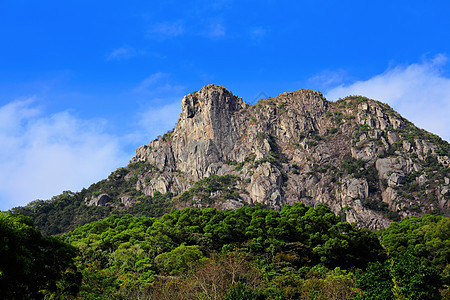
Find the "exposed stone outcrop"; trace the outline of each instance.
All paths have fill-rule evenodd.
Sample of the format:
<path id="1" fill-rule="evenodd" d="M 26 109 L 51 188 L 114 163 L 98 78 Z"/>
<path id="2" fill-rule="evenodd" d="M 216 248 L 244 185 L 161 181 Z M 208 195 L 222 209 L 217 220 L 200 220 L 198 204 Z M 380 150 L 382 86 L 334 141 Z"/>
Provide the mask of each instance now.
<path id="1" fill-rule="evenodd" d="M 432 160 L 437 162 L 447 177 L 449 161 L 447 150 L 438 145 L 432 135 L 418 129 L 385 104 L 362 97 L 350 97 L 334 102 L 328 102 L 319 91 L 300 90 L 260 101 L 254 105 L 250 105 L 221 86 L 209 85 L 181 99 L 182 112 L 175 128 L 152 142 L 137 149 L 131 164 L 143 162 L 151 166 L 144 172 L 131 172 L 124 178 L 129 181 L 134 175 L 137 190 L 150 196 L 156 191 L 178 195 L 190 188 L 197 181 L 213 175 L 223 176 L 229 174 L 239 176 L 238 188 L 241 192 L 240 197 L 220 202 L 216 206 L 223 209 L 236 208 L 245 204 L 262 203 L 278 210 L 284 205 L 300 201 L 310 205 L 324 203 L 346 220 L 370 228 L 386 227 L 396 213 L 400 216 L 418 215 L 440 209 L 444 213 L 448 212 L 448 179 L 440 178 L 426 165 Z M 126 195 L 121 195 L 124 206 L 132 205 L 133 200 Z M 198 199 L 192 199 L 193 206 L 202 207 L 206 205 Z M 344 159 L 352 166 L 343 166 Z"/>
<path id="2" fill-rule="evenodd" d="M 93 206 L 106 206 L 111 204 L 111 197 L 107 194 L 103 193 L 99 195 L 94 197 L 89 201 L 88 205 Z"/>
<path id="3" fill-rule="evenodd" d="M 269 163 L 270 162 L 265 162 L 256 168 L 253 175 L 251 177 L 251 181 L 247 188 L 249 194 L 252 201 L 267 204 L 274 208 L 280 209 L 282 205 L 282 197 L 281 195 L 282 191 L 281 189 L 282 179 L 280 171 Z"/>
<path id="4" fill-rule="evenodd" d="M 121 202 L 125 207 L 129 207 L 133 205 L 134 203 L 135 205 L 136 200 L 134 196 L 125 195 L 121 197 L 120 198 Z"/>

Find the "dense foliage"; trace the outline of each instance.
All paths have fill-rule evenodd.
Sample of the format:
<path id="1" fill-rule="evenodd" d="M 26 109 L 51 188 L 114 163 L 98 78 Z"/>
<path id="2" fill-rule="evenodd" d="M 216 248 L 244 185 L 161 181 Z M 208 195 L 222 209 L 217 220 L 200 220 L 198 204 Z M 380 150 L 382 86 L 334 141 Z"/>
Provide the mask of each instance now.
<path id="1" fill-rule="evenodd" d="M 66 191 L 50 200 L 36 200 L 23 207 L 15 207 L 10 211 L 31 217 L 36 227 L 45 236 L 60 234 L 67 232 L 85 224 L 114 215 L 121 216 L 125 215 L 159 217 L 168 212 L 176 205 L 184 207 L 194 203 L 194 198 L 205 206 L 211 205 L 222 200 L 239 198 L 239 193 L 245 193 L 235 187 L 239 177 L 231 175 L 220 176 L 214 175 L 205 178 L 195 183 L 190 189 L 175 197 L 170 192 L 165 194 L 155 191 L 152 197 L 134 189 L 135 182 L 133 176 L 152 166 L 149 164 L 141 162 L 128 165 L 128 169 L 122 168 L 112 173 L 107 179 L 91 185 L 89 188 L 76 193 Z M 102 206 L 86 206 L 87 199 L 107 191 L 114 202 L 110 205 Z M 126 207 L 117 199 L 124 194 L 135 196 L 135 202 L 131 207 Z M 130 174 L 134 174 L 127 181 L 124 177 Z M 211 194 L 215 195 L 213 200 Z"/>
<path id="2" fill-rule="evenodd" d="M 0 299 L 39 299 L 57 297 L 76 296 L 81 280 L 81 274 L 76 271 L 74 260 L 76 253 L 76 248 L 67 244 L 56 238 L 43 238 L 39 232 L 34 229 L 31 219 L 18 214 L 0 213 Z"/>
<path id="3" fill-rule="evenodd" d="M 84 299 L 347 299 L 448 299 L 450 243 L 450 218 L 428 215 L 418 218 L 406 218 L 377 233 L 343 222 L 322 203 L 315 208 L 298 203 L 291 206 L 284 206 L 280 212 L 265 209 L 259 206 L 243 207 L 239 209 L 222 211 L 212 208 L 175 210 L 159 219 L 144 216 L 116 215 L 86 224 L 60 237 L 44 238 L 34 229 L 30 218 L 6 212 L 0 215 L 0 258 L 0 286 L 3 298 L 12 299 L 42 298 L 55 299 L 77 298 Z"/>
<path id="4" fill-rule="evenodd" d="M 32 219 L 36 227 L 43 235 L 47 236 L 69 231 L 81 225 L 109 216 L 111 213 L 112 207 L 87 206 L 84 201 L 87 190 L 84 190 L 79 193 L 65 192 L 60 195 L 54 197 L 50 200 L 35 200 L 23 207 L 12 208 L 12 212 L 28 216 Z"/>
<path id="5" fill-rule="evenodd" d="M 86 299 L 152 297 L 156 299 L 372 299 L 439 299 L 446 291 L 448 264 L 448 218 L 432 216 L 406 219 L 381 232 L 381 244 L 376 233 L 343 222 L 323 204 L 314 208 L 298 203 L 292 206 L 285 206 L 280 212 L 264 209 L 258 206 L 222 211 L 214 209 L 190 209 L 176 210 L 160 219 L 127 215 L 122 217 L 114 216 L 81 227 L 63 236 L 64 240 L 80 249 L 82 254 L 77 258 L 79 270 L 84 274 L 80 297 Z M 401 238 L 394 242 L 400 233 L 404 235 L 404 241 L 415 240 L 415 250 L 408 245 L 403 245 Z M 430 245 L 426 252 L 420 245 Z M 411 222 L 417 225 L 411 229 Z"/>
<path id="6" fill-rule="evenodd" d="M 240 179 L 238 176 L 231 175 L 219 176 L 213 174 L 209 177 L 205 177 L 194 184 L 191 188 L 184 192 L 180 195 L 173 198 L 174 201 L 178 203 L 181 202 L 192 202 L 189 204 L 194 204 L 194 196 L 199 201 L 206 205 L 213 204 L 219 200 L 218 197 L 212 198 L 211 195 L 219 191 L 224 192 L 222 196 L 223 199 L 238 199 L 241 191 L 235 187 L 236 181 Z"/>
<path id="7" fill-rule="evenodd" d="M 48 236 L 67 232 L 87 223 L 102 219 L 114 214 L 121 216 L 127 214 L 131 214 L 136 216 L 145 215 L 160 217 L 165 213 L 169 212 L 173 205 L 171 201 L 172 195 L 169 193 L 164 195 L 158 192 L 151 196 L 140 194 L 137 198 L 137 203 L 129 208 L 110 206 L 87 206 L 85 200 L 87 195 L 91 195 L 90 190 L 83 189 L 81 192 L 75 193 L 68 191 L 54 197 L 50 200 L 36 200 L 23 207 L 17 207 L 11 210 L 12 212 L 28 216 L 32 219 L 36 227 L 44 236 Z"/>

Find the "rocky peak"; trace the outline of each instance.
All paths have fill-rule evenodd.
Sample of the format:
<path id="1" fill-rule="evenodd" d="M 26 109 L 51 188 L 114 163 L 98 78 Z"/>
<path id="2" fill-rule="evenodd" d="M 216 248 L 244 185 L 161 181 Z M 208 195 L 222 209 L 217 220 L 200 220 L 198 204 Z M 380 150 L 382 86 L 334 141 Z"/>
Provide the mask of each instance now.
<path id="1" fill-rule="evenodd" d="M 321 92 L 307 89 L 299 89 L 299 90 L 287 93 L 287 92 L 283 93 L 276 97 L 280 99 L 282 103 L 286 102 L 292 105 L 303 106 L 306 110 L 313 111 L 311 110 L 324 111 L 328 105 L 328 101 L 326 100 Z"/>
<path id="2" fill-rule="evenodd" d="M 184 141 L 193 140 L 207 140 L 211 139 L 219 143 L 223 138 L 227 139 L 227 132 L 232 131 L 233 121 L 233 115 L 237 112 L 247 107 L 246 103 L 226 89 L 220 86 L 214 85 L 209 85 L 204 87 L 200 90 L 192 93 L 184 97 L 182 101 L 182 113 L 177 126 L 174 132 L 174 136 L 183 137 Z"/>
<path id="3" fill-rule="evenodd" d="M 189 206 L 191 202 L 197 207 L 235 207 L 259 202 L 279 210 L 283 205 L 301 201 L 310 205 L 325 203 L 345 220 L 370 228 L 380 228 L 401 217 L 432 212 L 448 214 L 449 208 L 449 183 L 442 178 L 449 178 L 449 144 L 435 136 L 417 128 L 394 111 L 386 104 L 359 96 L 351 96 L 335 102 L 328 102 L 320 92 L 303 89 L 262 100 L 251 106 L 221 86 L 209 85 L 182 98 L 182 112 L 175 128 L 147 145 L 138 148 L 130 166 L 139 163 L 147 165 L 146 169 L 138 173 L 134 171 L 125 176 L 125 181 L 134 178 L 136 191 L 150 196 L 156 191 L 177 195 L 174 200 L 179 207 Z M 229 191 L 216 191 L 205 198 L 217 200 L 203 203 L 198 197 L 182 204 L 179 196 L 200 181 L 212 176 L 232 176 L 236 181 Z"/>
<path id="4" fill-rule="evenodd" d="M 193 118 L 197 113 L 201 113 L 207 111 L 212 111 L 212 117 L 220 117 L 220 113 L 227 113 L 239 110 L 245 107 L 247 105 L 242 100 L 234 95 L 228 90 L 221 86 L 211 84 L 204 87 L 198 91 L 196 91 L 186 96 L 182 100 L 182 117 Z"/>

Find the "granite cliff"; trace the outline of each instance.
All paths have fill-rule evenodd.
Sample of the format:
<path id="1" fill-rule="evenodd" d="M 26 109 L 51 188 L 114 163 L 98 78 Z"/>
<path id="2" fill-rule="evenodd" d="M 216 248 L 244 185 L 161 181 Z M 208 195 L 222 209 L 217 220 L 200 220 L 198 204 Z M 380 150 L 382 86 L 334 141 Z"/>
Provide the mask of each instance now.
<path id="1" fill-rule="evenodd" d="M 259 203 L 278 210 L 284 205 L 300 201 L 310 205 L 325 203 L 344 220 L 372 229 L 386 227 L 390 222 L 407 216 L 428 213 L 449 214 L 449 144 L 438 137 L 416 127 L 385 104 L 359 96 L 351 96 L 335 102 L 328 102 L 319 91 L 303 90 L 282 94 L 274 98 L 262 99 L 255 105 L 250 105 L 221 86 L 209 85 L 184 97 L 181 102 L 182 112 L 175 128 L 147 145 L 139 147 L 124 176 L 125 181 L 133 180 L 134 189 L 146 195 L 152 195 L 156 192 L 174 194 L 173 200 L 175 207 L 215 207 L 224 209 Z M 213 190 L 204 198 L 189 192 L 196 182 L 212 176 L 233 176 L 233 183 L 224 190 Z M 113 196 L 107 203 L 108 190 L 102 190 L 87 200 L 92 205 L 114 205 Z M 129 207 L 137 200 L 131 195 L 119 195 L 122 202 Z M 138 164 L 145 165 L 138 173 L 129 167 Z"/>
<path id="2" fill-rule="evenodd" d="M 136 155 L 127 166 L 114 171 L 108 178 L 76 193 L 67 191 L 49 201 L 37 200 L 12 210 L 31 217 L 37 226 L 45 235 L 58 234 L 112 214 L 148 215 L 158 217 L 174 208 L 188 207 L 230 209 L 256 204 L 278 210 L 284 205 L 299 202 L 315 206 L 319 203 L 325 203 L 344 220 L 371 229 L 382 228 L 407 216 L 427 214 L 449 215 L 450 144 L 437 136 L 416 127 L 386 104 L 360 96 L 350 96 L 335 102 L 327 101 L 319 91 L 300 90 L 261 100 L 256 104 L 250 105 L 221 86 L 209 85 L 184 97 L 181 102 L 182 112 L 174 129 L 136 150 Z"/>

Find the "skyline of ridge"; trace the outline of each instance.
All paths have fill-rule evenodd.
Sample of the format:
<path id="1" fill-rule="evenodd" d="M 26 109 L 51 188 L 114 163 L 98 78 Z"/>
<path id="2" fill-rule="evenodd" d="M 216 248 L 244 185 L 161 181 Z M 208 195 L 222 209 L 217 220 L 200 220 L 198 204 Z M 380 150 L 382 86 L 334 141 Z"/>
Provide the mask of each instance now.
<path id="1" fill-rule="evenodd" d="M 260 92 L 270 96 L 305 88 L 321 91 L 330 102 L 354 93 L 387 103 L 403 116 L 421 128 L 450 140 L 450 65 L 450 42 L 446 37 L 450 28 L 448 1 L 436 1 L 431 4 L 420 1 L 383 1 L 375 3 L 321 1 L 317 2 L 274 1 L 241 2 L 223 1 L 168 1 L 160 4 L 80 1 L 76 3 L 58 3 L 54 1 L 28 2 L 9 2 L 0 4 L 0 29 L 5 47 L 0 48 L 0 152 L 0 209 L 4 210 L 37 199 L 47 199 L 66 190 L 78 190 L 105 177 L 116 168 L 127 163 L 137 147 L 163 134 L 174 126 L 180 112 L 181 97 L 210 83 L 222 85 L 248 102 L 255 101 Z"/>

